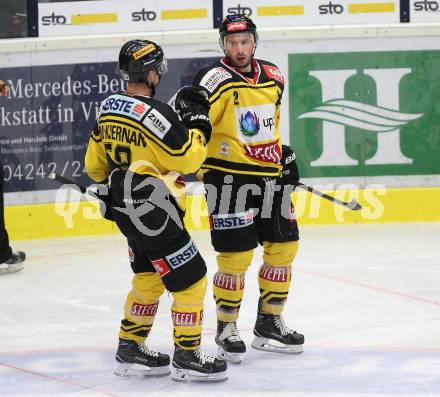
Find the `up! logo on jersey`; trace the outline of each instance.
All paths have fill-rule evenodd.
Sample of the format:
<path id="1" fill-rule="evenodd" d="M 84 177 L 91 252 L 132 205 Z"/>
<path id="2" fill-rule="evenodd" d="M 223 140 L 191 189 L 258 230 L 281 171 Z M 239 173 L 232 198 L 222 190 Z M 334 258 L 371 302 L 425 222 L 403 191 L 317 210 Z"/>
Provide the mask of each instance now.
<path id="1" fill-rule="evenodd" d="M 269 65 L 263 65 L 263 67 L 266 73 L 269 78 L 273 78 L 278 81 L 282 83 L 284 86 L 285 81 L 283 76 L 278 67 Z"/>
<path id="2" fill-rule="evenodd" d="M 235 108 L 237 134 L 240 141 L 246 144 L 261 143 L 265 141 L 270 141 L 274 139 L 276 131 L 275 124 L 275 103 L 269 103 L 261 105 L 238 107 Z"/>
<path id="3" fill-rule="evenodd" d="M 240 118 L 240 128 L 241 132 L 245 135 L 250 136 L 256 135 L 259 131 L 260 129 L 260 125 L 258 116 L 254 113 L 251 113 L 249 110 L 246 114 L 242 114 Z"/>

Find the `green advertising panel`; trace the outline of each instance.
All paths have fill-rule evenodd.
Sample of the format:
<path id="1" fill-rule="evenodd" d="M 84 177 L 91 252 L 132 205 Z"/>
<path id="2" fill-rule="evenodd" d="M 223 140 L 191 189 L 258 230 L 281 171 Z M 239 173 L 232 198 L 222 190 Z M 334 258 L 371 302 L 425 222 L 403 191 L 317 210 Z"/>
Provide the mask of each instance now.
<path id="1" fill-rule="evenodd" d="M 302 177 L 358 176 L 415 175 L 440 174 L 440 51 L 395 51 L 391 52 L 365 52 L 310 54 L 289 54 L 290 141 L 296 152 Z"/>

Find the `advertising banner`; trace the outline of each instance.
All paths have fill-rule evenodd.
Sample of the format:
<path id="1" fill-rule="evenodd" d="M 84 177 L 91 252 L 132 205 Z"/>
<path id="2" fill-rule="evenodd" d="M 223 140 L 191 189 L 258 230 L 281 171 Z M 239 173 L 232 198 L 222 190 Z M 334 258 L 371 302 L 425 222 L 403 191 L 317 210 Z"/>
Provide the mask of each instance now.
<path id="1" fill-rule="evenodd" d="M 192 0 L 190 4 L 175 0 L 160 1 L 152 0 L 147 2 L 139 0 L 102 0 L 100 1 L 75 1 L 55 3 L 38 3 L 39 23 L 39 33 L 40 37 L 70 35 L 157 31 L 203 29 L 213 28 L 212 0 Z"/>
<path id="2" fill-rule="evenodd" d="M 297 153 L 302 178 L 307 178 L 306 183 L 327 183 L 330 177 L 356 184 L 384 183 L 388 186 L 438 186 L 440 182 L 439 137 L 440 50 L 438 41 L 427 37 L 260 41 L 255 56 L 271 61 L 279 67 L 286 80 L 280 122 L 283 141 L 291 143 Z M 46 178 L 52 170 L 87 184 L 88 180 L 83 171 L 83 159 L 88 138 L 99 104 L 104 98 L 122 87 L 115 61 L 118 48 L 88 48 L 80 50 L 70 49 L 52 51 L 8 53 L 2 59 L 2 77 L 11 87 L 8 97 L 0 97 L 0 154 L 5 170 L 7 198 L 11 204 L 52 201 L 50 190 L 59 187 Z M 182 85 L 191 83 L 195 73 L 222 54 L 216 41 L 190 45 L 168 45 L 163 48 L 169 59 L 169 71 L 164 77 L 158 90 L 158 99 L 168 102 Z"/>
<path id="3" fill-rule="evenodd" d="M 122 89 L 123 85 L 115 61 L 102 63 L 83 63 L 64 65 L 51 65 L 2 69 L 2 76 L 7 76 L 6 81 L 10 87 L 8 97 L 0 97 L 0 152 L 5 175 L 5 192 L 12 192 L 51 189 L 57 188 L 53 182 L 47 179 L 48 174 L 55 172 L 87 185 L 91 182 L 84 172 L 84 158 L 90 132 L 93 126 L 100 103 L 104 98 Z M 169 71 L 163 78 L 157 94 L 157 99 L 168 102 L 182 85 L 191 84 L 195 74 L 199 69 L 213 62 L 213 58 L 185 58 L 168 60 Z"/>
<path id="4" fill-rule="evenodd" d="M 440 0 L 410 0 L 411 22 L 421 23 L 426 22 L 436 23 L 440 23 Z"/>
<path id="5" fill-rule="evenodd" d="M 301 0 L 279 0 L 273 3 L 263 0 L 239 2 L 230 0 L 223 0 L 223 14 L 243 14 L 252 17 L 258 27 L 297 26 L 363 24 L 392 23 L 400 23 L 400 15 L 399 0 L 319 0 L 315 1 Z"/>
<path id="6" fill-rule="evenodd" d="M 307 177 L 409 175 L 440 174 L 440 120 L 440 50 L 427 51 L 355 52 L 316 54 L 289 54 L 290 102 L 291 106 L 290 121 L 291 141 L 296 149 L 303 177 Z"/>

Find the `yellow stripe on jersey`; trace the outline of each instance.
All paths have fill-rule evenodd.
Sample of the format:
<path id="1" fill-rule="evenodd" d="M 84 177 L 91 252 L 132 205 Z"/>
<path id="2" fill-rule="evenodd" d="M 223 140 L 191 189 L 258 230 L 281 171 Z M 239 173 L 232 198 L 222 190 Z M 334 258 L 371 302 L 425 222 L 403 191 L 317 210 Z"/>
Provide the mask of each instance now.
<path id="1" fill-rule="evenodd" d="M 233 82 L 226 84 L 223 86 L 216 92 L 210 97 L 210 104 L 214 103 L 223 93 L 231 89 L 249 88 L 258 90 L 259 89 L 265 89 L 271 87 L 276 87 L 276 84 L 272 81 L 269 82 L 252 85 L 248 83 L 242 82 Z"/>
<path id="2" fill-rule="evenodd" d="M 256 165 L 251 169 L 244 169 L 244 167 L 240 167 L 238 162 L 238 166 L 234 166 L 231 162 L 224 162 L 222 166 L 214 163 L 213 159 L 207 158 L 205 162 L 202 166 L 202 170 L 215 170 L 224 172 L 229 173 L 229 172 L 242 174 L 245 175 L 275 176 L 279 176 L 279 170 L 277 167 L 273 167 L 270 169 L 260 167 Z"/>

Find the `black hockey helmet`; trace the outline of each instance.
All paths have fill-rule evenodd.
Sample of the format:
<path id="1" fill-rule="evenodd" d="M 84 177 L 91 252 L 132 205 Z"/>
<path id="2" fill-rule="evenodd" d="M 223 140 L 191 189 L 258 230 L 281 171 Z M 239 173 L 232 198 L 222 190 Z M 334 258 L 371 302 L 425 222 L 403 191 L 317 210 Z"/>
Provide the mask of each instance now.
<path id="1" fill-rule="evenodd" d="M 167 73 L 167 61 L 164 55 L 162 48 L 153 42 L 146 40 L 135 39 L 127 42 L 122 47 L 119 54 L 119 60 L 118 64 L 122 80 L 133 83 L 142 82 L 146 82 L 146 72 L 150 70 L 155 70 L 160 75 Z"/>
<path id="2" fill-rule="evenodd" d="M 223 20 L 221 25 L 219 29 L 220 37 L 220 44 L 223 49 L 224 45 L 224 40 L 225 36 L 229 35 L 250 32 L 254 37 L 254 43 L 256 44 L 258 40 L 257 28 L 255 24 L 248 16 L 244 15 L 232 14 L 228 14 Z"/>

